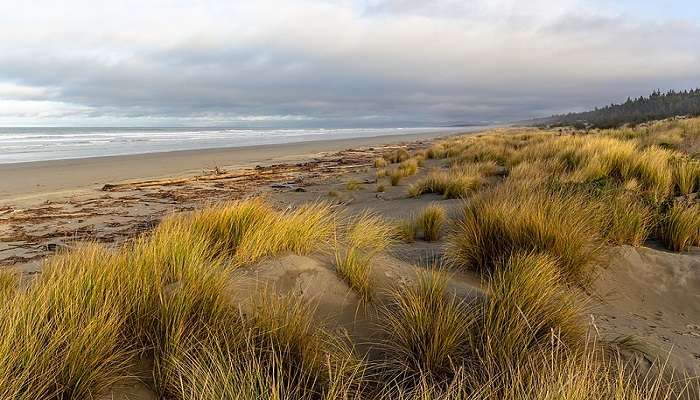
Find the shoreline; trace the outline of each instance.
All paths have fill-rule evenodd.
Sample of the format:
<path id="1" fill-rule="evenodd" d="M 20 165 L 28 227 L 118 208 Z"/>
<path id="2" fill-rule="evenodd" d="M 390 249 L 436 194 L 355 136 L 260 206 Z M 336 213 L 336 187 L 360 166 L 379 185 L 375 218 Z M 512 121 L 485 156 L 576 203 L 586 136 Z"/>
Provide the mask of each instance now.
<path id="1" fill-rule="evenodd" d="M 491 127 L 474 127 L 473 129 L 456 127 L 454 131 L 429 132 L 400 135 L 387 135 L 346 139 L 313 140 L 289 143 L 191 150 L 72 159 L 0 164 L 0 203 L 6 203 L 68 195 L 82 190 L 98 188 L 105 184 L 151 178 L 164 178 L 178 176 L 189 176 L 214 167 L 238 168 L 282 162 L 288 163 L 301 161 L 319 153 L 343 150 L 348 148 L 398 144 L 412 141 L 429 140 L 458 134 L 475 133 L 489 129 Z"/>

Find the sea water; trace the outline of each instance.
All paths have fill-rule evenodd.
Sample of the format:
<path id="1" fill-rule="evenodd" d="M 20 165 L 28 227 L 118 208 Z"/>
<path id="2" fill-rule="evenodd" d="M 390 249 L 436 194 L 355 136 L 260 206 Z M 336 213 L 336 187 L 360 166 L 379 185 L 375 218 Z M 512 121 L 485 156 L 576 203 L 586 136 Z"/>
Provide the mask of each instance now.
<path id="1" fill-rule="evenodd" d="M 196 128 L 71 128 L 67 127 L 53 128 L 0 128 L 0 164 L 119 155 L 126 155 L 185 150 L 237 147 L 321 140 L 357 138 L 378 136 L 449 132 L 464 132 L 479 129 L 475 127 L 464 128 L 426 127 L 414 128 L 410 127 L 400 128 L 287 129 Z"/>

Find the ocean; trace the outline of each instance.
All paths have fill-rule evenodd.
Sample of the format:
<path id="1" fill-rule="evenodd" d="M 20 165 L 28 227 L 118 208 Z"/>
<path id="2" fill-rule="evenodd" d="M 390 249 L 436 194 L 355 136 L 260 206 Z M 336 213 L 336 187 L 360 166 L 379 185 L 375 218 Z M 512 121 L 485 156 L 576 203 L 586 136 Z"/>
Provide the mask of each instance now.
<path id="1" fill-rule="evenodd" d="M 228 128 L 73 128 L 66 127 L 54 128 L 4 128 L 0 128 L 0 164 L 121 155 L 127 155 L 185 150 L 252 146 L 257 145 L 291 143 L 307 141 L 442 132 L 464 132 L 480 129 L 476 127 L 463 128 L 428 127 L 412 128 L 354 128 L 332 129 L 250 129 Z"/>

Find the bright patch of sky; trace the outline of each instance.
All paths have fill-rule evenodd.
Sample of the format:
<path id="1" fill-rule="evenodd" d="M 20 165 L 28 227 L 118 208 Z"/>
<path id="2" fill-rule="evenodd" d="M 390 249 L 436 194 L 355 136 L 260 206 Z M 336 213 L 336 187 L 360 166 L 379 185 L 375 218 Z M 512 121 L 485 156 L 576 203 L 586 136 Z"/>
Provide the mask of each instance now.
<path id="1" fill-rule="evenodd" d="M 648 93 L 655 89 L 700 87 L 700 1 L 509 0 L 255 0 L 245 1 L 211 0 L 97 1 L 6 0 L 0 3 L 0 125 L 212 125 L 339 126 L 429 125 L 458 122 L 514 120 L 588 108 Z"/>

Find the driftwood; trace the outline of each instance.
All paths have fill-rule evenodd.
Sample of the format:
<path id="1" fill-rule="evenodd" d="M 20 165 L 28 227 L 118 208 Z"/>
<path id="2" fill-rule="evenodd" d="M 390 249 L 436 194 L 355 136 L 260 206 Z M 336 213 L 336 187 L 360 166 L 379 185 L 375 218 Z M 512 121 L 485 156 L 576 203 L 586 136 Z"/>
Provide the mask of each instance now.
<path id="1" fill-rule="evenodd" d="M 133 189 L 157 186 L 166 186 L 179 185 L 201 181 L 211 181 L 231 179 L 245 177 L 259 174 L 261 172 L 253 171 L 248 172 L 224 174 L 200 176 L 185 178 L 172 179 L 150 180 L 112 184 L 105 184 L 101 190 L 106 191 L 129 190 Z"/>
<path id="2" fill-rule="evenodd" d="M 62 218 L 79 218 L 96 216 L 102 214 L 95 213 L 81 212 L 76 213 L 62 213 L 54 214 L 32 215 L 28 215 L 10 216 L 3 221 L 10 221 L 14 222 L 18 221 L 41 220 L 47 219 Z"/>
<path id="3" fill-rule="evenodd" d="M 168 186 L 181 185 L 198 182 L 207 182 L 224 180 L 231 181 L 235 181 L 247 178 L 260 177 L 264 175 L 274 175 L 300 171 L 303 169 L 297 166 L 281 165 L 277 165 L 266 169 L 262 168 L 253 170 L 244 170 L 240 172 L 232 173 L 216 174 L 173 179 L 148 180 L 113 184 L 105 184 L 101 190 L 106 191 L 132 190 L 142 188 L 161 186 Z M 324 166 L 324 169 L 330 170 L 352 169 L 373 166 L 369 163 L 363 164 L 339 165 Z M 320 165 L 307 166 L 307 170 L 312 170 Z"/>

